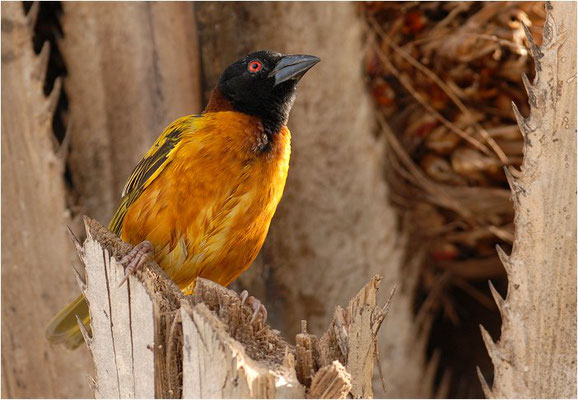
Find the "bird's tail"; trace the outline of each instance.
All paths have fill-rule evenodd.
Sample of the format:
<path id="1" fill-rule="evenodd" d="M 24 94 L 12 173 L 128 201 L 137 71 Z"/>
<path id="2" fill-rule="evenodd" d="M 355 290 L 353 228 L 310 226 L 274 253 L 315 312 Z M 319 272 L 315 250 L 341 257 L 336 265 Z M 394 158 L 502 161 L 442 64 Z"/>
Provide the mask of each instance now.
<path id="1" fill-rule="evenodd" d="M 81 345 L 84 340 L 78 324 L 76 315 L 89 330 L 90 317 L 89 316 L 88 305 L 82 294 L 79 297 L 69 304 L 56 315 L 52 319 L 46 328 L 45 335 L 49 342 L 57 344 L 63 344 L 70 349 L 74 349 Z"/>

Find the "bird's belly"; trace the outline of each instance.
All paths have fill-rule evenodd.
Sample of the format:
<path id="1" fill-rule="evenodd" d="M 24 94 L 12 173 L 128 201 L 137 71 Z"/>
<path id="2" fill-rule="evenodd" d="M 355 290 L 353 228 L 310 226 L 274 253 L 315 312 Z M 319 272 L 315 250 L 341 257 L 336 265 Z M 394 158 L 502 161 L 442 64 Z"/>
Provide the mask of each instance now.
<path id="1" fill-rule="evenodd" d="M 195 228 L 191 227 L 179 240 L 178 244 L 171 249 L 168 244 L 157 252 L 156 260 L 164 271 L 183 289 L 194 284 L 195 278 L 199 276 L 226 286 L 248 268 L 257 255 L 265 239 L 274 210 L 266 205 L 258 204 L 251 204 L 241 201 L 236 208 L 228 212 L 223 218 L 223 222 L 209 225 L 210 229 L 202 230 L 197 229 L 204 224 L 195 224 Z"/>
<path id="2" fill-rule="evenodd" d="M 265 179 L 258 169 L 235 179 L 229 179 L 229 184 L 197 185 L 203 192 L 197 192 L 192 188 L 184 189 L 183 183 L 157 185 L 153 184 L 142 194 L 133 210 L 128 210 L 123 229 L 123 240 L 133 244 L 149 239 L 155 248 L 155 260 L 167 274 L 186 294 L 189 287 L 194 285 L 195 279 L 199 276 L 226 286 L 248 268 L 257 255 L 265 239 L 272 218 L 283 191 L 287 169 L 286 164 L 278 168 L 278 173 Z"/>

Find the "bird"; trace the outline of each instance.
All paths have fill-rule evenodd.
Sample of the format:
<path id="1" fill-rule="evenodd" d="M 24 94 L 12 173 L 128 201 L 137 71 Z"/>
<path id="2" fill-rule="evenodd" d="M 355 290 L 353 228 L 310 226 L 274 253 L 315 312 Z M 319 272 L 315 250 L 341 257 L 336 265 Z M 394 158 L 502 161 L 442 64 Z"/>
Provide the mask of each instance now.
<path id="1" fill-rule="evenodd" d="M 291 134 L 286 125 L 296 96 L 297 82 L 321 59 L 307 54 L 285 54 L 261 49 L 235 61 L 223 71 L 202 114 L 181 117 L 167 127 L 136 166 L 125 184 L 119 204 L 107 228 L 135 247 L 120 261 L 125 267 L 125 278 L 150 259 L 154 260 L 180 288 L 184 294 L 192 294 L 197 276 L 227 286 L 252 264 L 264 242 L 273 216 L 283 193 L 288 172 L 291 149 Z M 90 320 L 87 301 L 81 295 L 54 316 L 46 328 L 45 335 L 49 342 L 62 344 L 72 350 L 84 342 L 78 321 L 88 326 Z M 258 300 L 254 303 L 255 313 L 262 307 Z M 243 302 L 248 298 L 245 290 L 241 295 Z"/>

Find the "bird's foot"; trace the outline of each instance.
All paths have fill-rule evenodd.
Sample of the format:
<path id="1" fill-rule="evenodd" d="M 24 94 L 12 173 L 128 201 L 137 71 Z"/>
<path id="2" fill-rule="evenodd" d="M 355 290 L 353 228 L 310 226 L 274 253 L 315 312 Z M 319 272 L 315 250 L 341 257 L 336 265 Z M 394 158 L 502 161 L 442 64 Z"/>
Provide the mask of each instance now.
<path id="1" fill-rule="evenodd" d="M 244 289 L 239 296 L 241 300 L 242 305 L 246 304 L 254 310 L 250 323 L 253 323 L 256 318 L 259 314 L 262 314 L 263 322 L 264 324 L 266 321 L 268 316 L 267 311 L 265 307 L 260 300 L 257 299 L 253 296 L 249 296 L 248 291 Z"/>
<path id="2" fill-rule="evenodd" d="M 154 255 L 154 248 L 151 242 L 147 240 L 145 240 L 132 248 L 130 252 L 120 260 L 118 262 L 124 266 L 125 270 L 125 275 L 118 285 L 119 287 L 123 285 L 130 275 L 134 274 L 137 270 L 143 267 Z"/>

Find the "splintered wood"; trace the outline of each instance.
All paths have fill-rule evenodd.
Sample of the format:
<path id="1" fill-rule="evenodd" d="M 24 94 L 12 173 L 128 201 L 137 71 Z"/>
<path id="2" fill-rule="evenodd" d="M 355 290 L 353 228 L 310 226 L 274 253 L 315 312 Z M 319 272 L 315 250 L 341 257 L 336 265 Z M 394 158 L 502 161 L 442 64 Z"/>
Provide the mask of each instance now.
<path id="1" fill-rule="evenodd" d="M 324 399 L 329 398 L 345 398 L 352 388 L 351 383 L 351 377 L 342 364 L 337 361 L 335 361 L 330 364 L 320 369 L 313 379 L 308 397 L 312 399 L 320 398 Z"/>
<path id="2" fill-rule="evenodd" d="M 85 286 L 83 291 L 90 303 L 90 308 L 103 310 L 100 315 L 93 314 L 91 322 L 92 338 L 87 338 L 85 333 L 85 339 L 94 357 L 98 381 L 110 382 L 114 384 L 99 385 L 96 389 L 98 397 L 108 398 L 149 397 L 154 396 L 154 356 L 151 350 L 154 346 L 154 327 L 153 302 L 142 285 L 134 285 L 134 278 L 129 278 L 128 284 L 116 290 L 111 290 L 118 285 L 123 276 L 122 271 L 116 264 L 116 260 L 109 255 L 108 251 L 92 240 L 88 240 L 84 247 L 83 260 L 85 264 L 91 264 L 98 260 L 104 264 L 104 268 L 88 268 L 86 275 L 87 283 L 91 282 L 90 286 Z M 113 353 L 107 353 L 109 349 L 113 349 Z M 129 328 L 129 334 L 123 330 Z M 133 331 L 139 335 L 132 335 Z"/>
<path id="3" fill-rule="evenodd" d="M 252 310 L 242 304 L 236 293 L 210 281 L 198 279 L 194 295 L 184 297 L 178 288 L 155 263 L 150 262 L 119 288 L 119 283 L 124 275 L 123 267 L 116 261 L 130 250 L 131 246 L 122 242 L 95 221 L 85 218 L 87 238 L 84 244 L 75 244 L 86 269 L 77 272 L 79 283 L 88 301 L 91 315 L 91 327 L 81 327 L 96 366 L 95 397 L 106 398 L 320 398 L 372 397 L 372 383 L 376 337 L 387 312 L 388 302 L 384 308 L 377 306 L 377 293 L 381 278 L 376 276 L 353 298 L 345 309 L 338 306 L 328 331 L 319 339 L 307 332 L 307 323 L 302 321 L 302 332 L 296 338 L 296 346 L 291 345 L 259 318 L 251 322 Z"/>
<path id="4" fill-rule="evenodd" d="M 79 255 L 85 266 L 84 271 L 77 271 L 78 281 L 88 302 L 91 313 L 91 327 L 85 327 L 79 322 L 94 360 L 96 372 L 95 396 L 102 398 L 136 398 L 173 397 L 178 394 L 174 369 L 175 365 L 167 365 L 166 360 L 170 355 L 166 351 L 176 338 L 167 334 L 170 330 L 169 325 L 174 319 L 166 317 L 176 313 L 178 301 L 182 296 L 177 288 L 156 265 L 152 265 L 129 278 L 126 284 L 118 286 L 125 274 L 123 268 L 114 258 L 129 252 L 131 246 L 122 242 L 95 221 L 85 218 L 87 238 L 83 246 L 76 242 Z M 89 338 L 89 330 L 92 334 Z"/>
<path id="5" fill-rule="evenodd" d="M 242 306 L 237 294 L 212 282 L 199 279 L 192 302 L 188 299 L 181 301 L 184 344 L 183 361 L 183 398 L 255 398 L 304 397 L 305 389 L 297 380 L 293 366 L 293 355 L 287 351 L 289 346 L 281 337 L 266 326 L 259 319 L 250 324 L 251 313 L 247 307 Z"/>

